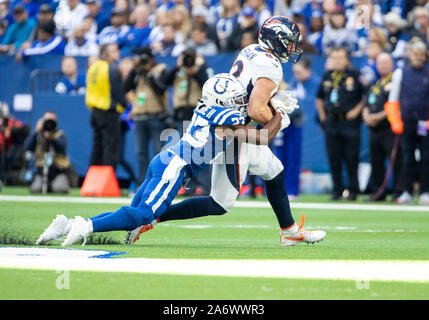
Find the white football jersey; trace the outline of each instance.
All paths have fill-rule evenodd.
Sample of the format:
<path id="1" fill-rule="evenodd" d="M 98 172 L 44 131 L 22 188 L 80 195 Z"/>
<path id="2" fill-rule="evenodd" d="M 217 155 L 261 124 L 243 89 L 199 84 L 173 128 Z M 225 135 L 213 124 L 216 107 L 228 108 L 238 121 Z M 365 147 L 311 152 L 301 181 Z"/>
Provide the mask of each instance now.
<path id="1" fill-rule="evenodd" d="M 274 55 L 266 51 L 257 44 L 253 44 L 242 49 L 235 60 L 233 65 L 229 73 L 235 76 L 247 90 L 249 98 L 257 78 L 267 78 L 271 80 L 276 84 L 276 88 L 271 92 L 271 96 L 275 94 L 278 90 L 278 87 L 283 78 L 283 72 L 281 63 Z"/>

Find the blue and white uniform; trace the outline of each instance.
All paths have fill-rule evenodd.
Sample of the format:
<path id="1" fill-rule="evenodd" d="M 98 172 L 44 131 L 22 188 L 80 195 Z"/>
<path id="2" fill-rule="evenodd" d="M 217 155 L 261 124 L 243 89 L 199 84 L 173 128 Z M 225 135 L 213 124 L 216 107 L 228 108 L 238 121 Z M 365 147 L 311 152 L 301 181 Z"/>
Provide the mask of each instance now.
<path id="1" fill-rule="evenodd" d="M 167 150 L 185 160 L 188 167 L 189 174 L 193 177 L 212 163 L 213 160 L 226 150 L 227 145 L 233 140 L 231 138 L 219 139 L 215 133 L 216 126 L 244 125 L 246 120 L 242 113 L 236 110 L 213 106 L 209 107 L 203 104 L 199 104 L 194 111 L 194 115 L 188 128 L 182 139 L 175 145 Z"/>
<path id="2" fill-rule="evenodd" d="M 220 157 L 213 166 L 212 175 L 212 186 L 210 195 L 225 211 L 229 211 L 233 206 L 239 194 L 239 191 L 247 175 L 248 170 L 251 174 L 260 176 L 264 180 L 270 180 L 277 176 L 283 169 L 281 161 L 275 156 L 267 145 L 259 145 L 235 141 L 229 145 L 225 154 L 234 154 L 234 163 L 224 160 Z M 256 82 L 259 78 L 265 78 L 273 81 L 276 86 L 271 93 L 271 97 L 278 91 L 278 87 L 283 78 L 283 70 L 279 59 L 256 44 L 252 44 L 241 50 L 231 68 L 230 74 L 236 77 L 243 87 L 247 89 L 248 96 L 249 98 Z M 233 152 L 229 148 L 234 148 Z"/>
<path id="3" fill-rule="evenodd" d="M 202 170 L 209 166 L 213 161 L 217 157 L 226 150 L 227 145 L 231 143 L 232 138 L 219 139 L 216 135 L 215 130 L 217 126 L 226 125 L 244 125 L 246 120 L 244 116 L 239 111 L 217 107 L 208 107 L 203 104 L 199 104 L 194 111 L 194 115 L 186 132 L 179 142 L 154 157 L 149 166 L 147 175 L 145 180 L 132 202 L 131 206 L 140 204 L 144 202 L 151 208 L 154 215 L 158 218 L 170 204 L 177 194 L 181 186 L 184 179 L 195 177 Z"/>
<path id="4" fill-rule="evenodd" d="M 246 121 L 245 115 L 236 110 L 214 106 L 210 107 L 200 103 L 196 108 L 190 125 L 181 140 L 154 157 L 149 165 L 146 178 L 135 195 L 129 208 L 123 207 L 109 216 L 109 220 L 103 219 L 105 214 L 92 218 L 94 232 L 117 230 L 132 230 L 142 225 L 148 224 L 163 214 L 176 196 L 184 180 L 195 176 L 213 162 L 219 155 L 223 154 L 229 144 L 234 140 L 230 137 L 223 139 L 216 136 L 215 130 L 217 126 L 245 125 Z"/>

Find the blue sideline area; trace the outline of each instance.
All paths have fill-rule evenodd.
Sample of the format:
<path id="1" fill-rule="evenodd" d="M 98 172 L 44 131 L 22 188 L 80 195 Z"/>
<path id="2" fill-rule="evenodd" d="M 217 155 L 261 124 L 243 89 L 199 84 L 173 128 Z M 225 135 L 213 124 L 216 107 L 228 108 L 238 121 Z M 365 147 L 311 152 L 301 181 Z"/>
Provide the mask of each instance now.
<path id="1" fill-rule="evenodd" d="M 64 130 L 68 138 L 68 154 L 75 167 L 76 172 L 81 176 L 85 175 L 88 168 L 92 139 L 92 134 L 89 122 L 89 112 L 85 105 L 84 96 L 62 96 L 55 93 L 34 93 L 33 98 L 33 106 L 31 111 L 16 111 L 13 103 L 15 94 L 31 93 L 30 75 L 35 69 L 56 71 L 60 70 L 62 56 L 47 55 L 30 57 L 22 63 L 16 63 L 13 57 L 0 56 L 0 101 L 4 101 L 9 104 L 12 115 L 34 128 L 37 120 L 48 110 L 55 110 L 59 118 L 59 127 Z M 305 114 L 307 119 L 303 127 L 302 158 L 302 168 L 317 172 L 329 172 L 324 143 L 324 136 L 316 122 L 315 97 L 308 97 L 304 100 L 300 101 L 300 105 Z M 215 57 L 207 57 L 207 64 L 213 68 L 215 73 L 228 72 L 236 54 L 223 54 Z M 133 132 L 128 132 L 126 144 L 126 158 L 137 171 Z M 367 131 L 363 125 L 361 144 L 361 161 L 367 162 L 369 157 Z M 312 69 L 315 74 L 322 75 L 324 69 L 325 57 L 317 56 L 309 56 L 312 61 Z M 292 77 L 291 64 L 283 64 L 284 72 L 286 82 Z M 172 66 L 176 63 L 175 57 L 157 58 L 157 61 Z M 78 58 L 79 69 L 83 71 L 86 69 L 86 58 Z M 117 174 L 119 178 L 127 178 L 126 173 L 119 167 Z M 356 58 L 353 62 L 355 67 L 359 68 L 361 61 Z"/>

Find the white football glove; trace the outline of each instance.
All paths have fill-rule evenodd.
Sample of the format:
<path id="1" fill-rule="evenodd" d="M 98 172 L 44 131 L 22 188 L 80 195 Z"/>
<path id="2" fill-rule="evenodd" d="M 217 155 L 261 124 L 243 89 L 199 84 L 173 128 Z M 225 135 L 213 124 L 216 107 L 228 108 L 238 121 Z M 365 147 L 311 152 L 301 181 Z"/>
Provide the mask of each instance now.
<path id="1" fill-rule="evenodd" d="M 282 115 L 281 126 L 282 124 L 280 131 L 281 131 L 289 126 L 291 121 L 287 113 L 287 110 L 284 104 L 281 100 L 275 99 L 272 98 L 270 101 L 272 106 L 275 110 L 275 111 L 280 113 Z"/>
<path id="2" fill-rule="evenodd" d="M 281 127 L 279 131 L 281 131 L 286 128 L 290 125 L 291 121 L 288 115 L 286 114 L 284 114 L 283 116 L 282 114 Z"/>
<path id="3" fill-rule="evenodd" d="M 299 108 L 298 104 L 298 100 L 294 97 L 294 95 L 291 91 L 287 91 L 281 90 L 282 91 L 278 91 L 271 99 L 270 101 L 273 105 L 273 100 L 275 101 L 279 101 L 283 103 L 284 107 L 283 107 L 287 114 L 289 114 Z"/>

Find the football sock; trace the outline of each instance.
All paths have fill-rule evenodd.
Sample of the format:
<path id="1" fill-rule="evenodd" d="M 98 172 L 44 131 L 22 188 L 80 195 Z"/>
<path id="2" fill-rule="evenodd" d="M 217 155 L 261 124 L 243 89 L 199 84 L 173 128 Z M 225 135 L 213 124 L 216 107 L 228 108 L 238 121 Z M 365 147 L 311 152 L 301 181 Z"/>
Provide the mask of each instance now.
<path id="1" fill-rule="evenodd" d="M 150 223 L 154 220 L 154 216 L 150 207 L 140 207 L 134 208 L 125 206 L 114 212 L 110 213 L 103 214 L 105 215 L 96 219 L 91 218 L 92 223 L 94 232 L 101 232 L 118 230 L 122 230 L 129 231 L 134 229 L 140 226 L 145 225 Z"/>
<path id="2" fill-rule="evenodd" d="M 227 212 L 210 196 L 201 196 L 187 199 L 180 202 L 169 207 L 159 218 L 159 222 L 162 222 L 170 220 L 174 220 L 189 219 L 206 216 L 213 215 L 221 215 Z"/>
<path id="3" fill-rule="evenodd" d="M 284 184 L 284 170 L 273 179 L 266 182 L 266 191 L 267 197 L 276 215 L 279 224 L 281 229 L 289 228 L 295 223 L 291 212 L 288 196 Z"/>

